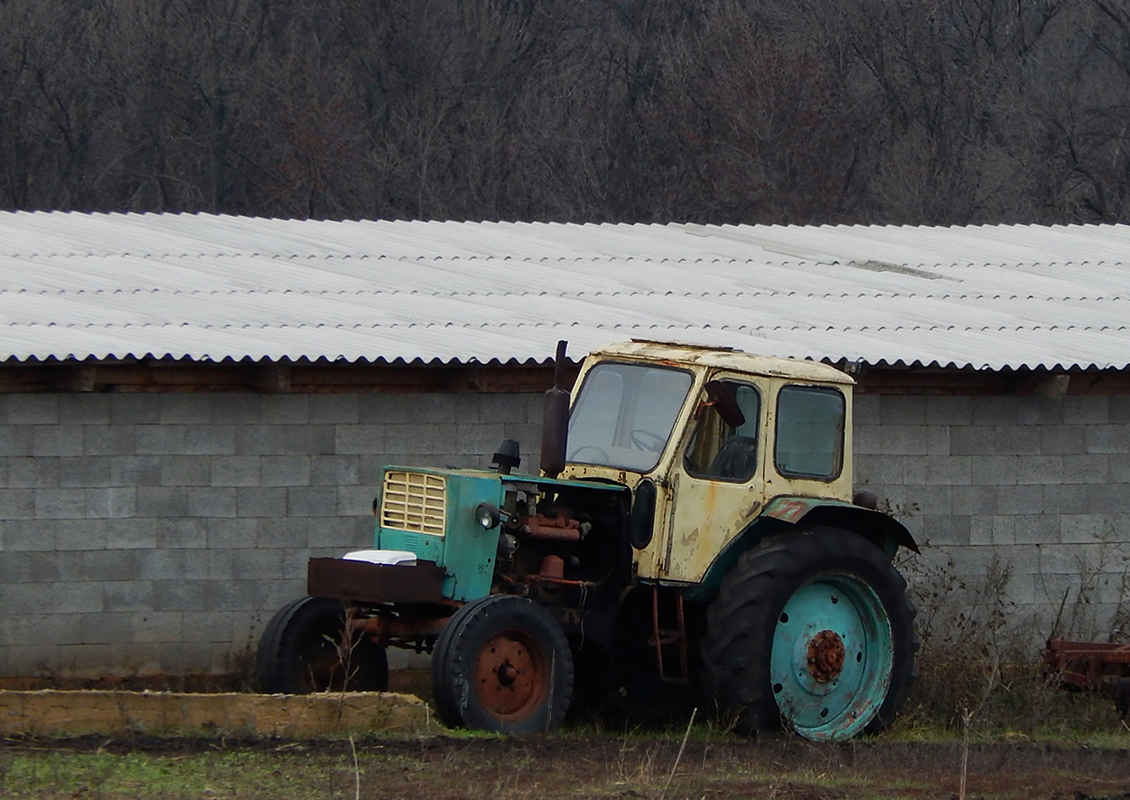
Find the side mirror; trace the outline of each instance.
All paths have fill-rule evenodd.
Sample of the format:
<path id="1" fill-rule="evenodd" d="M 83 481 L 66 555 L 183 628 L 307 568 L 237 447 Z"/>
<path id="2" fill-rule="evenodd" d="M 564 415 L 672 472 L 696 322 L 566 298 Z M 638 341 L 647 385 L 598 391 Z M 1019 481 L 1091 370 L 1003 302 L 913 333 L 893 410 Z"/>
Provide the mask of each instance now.
<path id="1" fill-rule="evenodd" d="M 736 428 L 745 423 L 745 416 L 738 404 L 732 391 L 722 381 L 709 381 L 703 386 L 709 398 L 709 405 L 715 408 L 724 422 L 731 428 Z"/>

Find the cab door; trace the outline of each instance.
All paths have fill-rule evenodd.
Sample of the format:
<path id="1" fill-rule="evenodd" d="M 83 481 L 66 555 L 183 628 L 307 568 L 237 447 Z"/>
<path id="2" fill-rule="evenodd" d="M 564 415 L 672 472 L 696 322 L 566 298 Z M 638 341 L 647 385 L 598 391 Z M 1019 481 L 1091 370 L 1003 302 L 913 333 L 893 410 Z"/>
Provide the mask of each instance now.
<path id="1" fill-rule="evenodd" d="M 665 518 L 658 528 L 661 539 L 654 576 L 643 576 L 682 582 L 699 582 L 722 548 L 756 517 L 764 502 L 765 446 L 766 440 L 764 398 L 769 396 L 768 382 L 745 376 L 720 375 L 711 382 L 722 387 L 741 412 L 740 421 L 725 410 L 715 389 L 709 399 L 704 392 L 671 467 L 669 500 L 664 511 Z"/>

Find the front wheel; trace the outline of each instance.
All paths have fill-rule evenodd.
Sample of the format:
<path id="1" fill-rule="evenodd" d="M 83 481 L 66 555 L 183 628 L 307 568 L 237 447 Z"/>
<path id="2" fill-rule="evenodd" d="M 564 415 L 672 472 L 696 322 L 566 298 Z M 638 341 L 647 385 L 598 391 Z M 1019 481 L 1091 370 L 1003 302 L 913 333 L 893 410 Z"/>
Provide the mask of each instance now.
<path id="1" fill-rule="evenodd" d="M 913 628 L 914 609 L 906 595 L 906 583 L 881 550 L 855 534 L 839 529 L 821 528 L 773 537 L 743 555 L 723 582 L 707 616 L 707 632 L 703 640 L 704 686 L 725 719 L 747 734 L 784 725 L 811 740 L 842 740 L 887 725 L 904 702 L 914 675 L 914 654 L 917 646 Z"/>
<path id="2" fill-rule="evenodd" d="M 279 610 L 269 622 L 260 640 L 256 665 L 260 685 L 263 692 L 293 694 L 327 691 L 385 691 L 389 682 L 386 650 L 367 637 L 357 634 L 346 637 L 346 612 L 341 602 L 324 598 L 305 597 L 293 601 Z"/>
<path id="3" fill-rule="evenodd" d="M 468 603 L 458 610 L 441 630 L 432 658 L 433 693 L 438 715 L 447 726 L 514 734 L 551 731 L 562 723 L 570 704 L 573 688 L 573 663 L 570 648 L 560 625 L 544 608 L 529 600 L 515 596 L 494 595 Z"/>

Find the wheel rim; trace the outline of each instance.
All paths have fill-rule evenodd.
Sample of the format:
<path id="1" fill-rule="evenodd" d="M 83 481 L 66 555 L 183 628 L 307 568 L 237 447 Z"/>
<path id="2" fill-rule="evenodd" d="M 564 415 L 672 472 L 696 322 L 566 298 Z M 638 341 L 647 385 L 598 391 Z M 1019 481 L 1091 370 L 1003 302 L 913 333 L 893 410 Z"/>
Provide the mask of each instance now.
<path id="1" fill-rule="evenodd" d="M 474 668 L 474 685 L 477 699 L 486 712 L 500 721 L 519 722 L 530 718 L 543 706 L 548 696 L 551 676 L 544 654 L 533 638 L 520 631 L 506 631 L 489 640 L 480 651 Z"/>
<path id="2" fill-rule="evenodd" d="M 770 680 L 776 703 L 786 723 L 804 737 L 815 740 L 848 739 L 862 730 L 877 714 L 887 694 L 894 662 L 891 627 L 886 611 L 872 587 L 854 575 L 827 575 L 804 585 L 789 598 L 775 624 L 770 663 Z"/>

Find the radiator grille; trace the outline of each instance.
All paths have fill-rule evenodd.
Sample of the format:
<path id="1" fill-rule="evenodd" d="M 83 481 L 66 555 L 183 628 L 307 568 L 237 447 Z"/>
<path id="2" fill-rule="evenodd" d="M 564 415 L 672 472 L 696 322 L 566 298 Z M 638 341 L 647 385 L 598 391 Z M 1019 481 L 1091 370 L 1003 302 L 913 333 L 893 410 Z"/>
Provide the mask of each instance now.
<path id="1" fill-rule="evenodd" d="M 446 491 L 444 478 L 424 473 L 390 471 L 385 474 L 381 510 L 381 523 L 383 527 L 434 535 L 443 535 L 445 530 Z"/>

